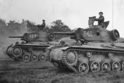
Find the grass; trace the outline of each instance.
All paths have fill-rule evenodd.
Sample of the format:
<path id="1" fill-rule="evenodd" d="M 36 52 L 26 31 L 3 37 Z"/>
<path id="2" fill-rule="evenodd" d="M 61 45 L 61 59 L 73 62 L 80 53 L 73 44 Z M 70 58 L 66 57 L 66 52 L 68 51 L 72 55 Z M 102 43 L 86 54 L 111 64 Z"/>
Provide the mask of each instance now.
<path id="1" fill-rule="evenodd" d="M 61 71 L 59 70 L 48 62 L 31 62 L 27 63 L 21 62 L 15 62 L 7 60 L 6 61 L 2 60 L 1 62 L 0 60 L 0 83 L 124 83 L 124 73 L 123 71 L 119 72 L 108 72 L 104 73 L 100 72 L 96 73 L 89 73 L 85 75 L 72 73 L 72 72 Z"/>

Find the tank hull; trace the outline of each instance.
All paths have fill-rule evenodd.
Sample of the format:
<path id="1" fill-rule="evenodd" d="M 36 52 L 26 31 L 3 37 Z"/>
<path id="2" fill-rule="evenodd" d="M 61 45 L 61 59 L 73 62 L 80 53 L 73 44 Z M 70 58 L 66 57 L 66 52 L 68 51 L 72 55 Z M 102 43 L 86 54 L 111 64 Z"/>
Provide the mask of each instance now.
<path id="1" fill-rule="evenodd" d="M 90 42 L 92 43 L 88 43 L 84 45 L 76 45 L 57 48 L 52 48 L 50 52 L 49 51 L 50 62 L 54 64 L 58 69 L 65 69 L 65 68 L 70 70 L 74 72 L 81 73 L 86 74 L 84 73 L 93 72 L 104 71 L 102 72 L 109 71 L 117 71 L 124 70 L 124 44 L 120 43 L 114 43 L 114 45 L 110 43 L 96 43 Z M 58 52 L 60 53 L 57 53 Z"/>

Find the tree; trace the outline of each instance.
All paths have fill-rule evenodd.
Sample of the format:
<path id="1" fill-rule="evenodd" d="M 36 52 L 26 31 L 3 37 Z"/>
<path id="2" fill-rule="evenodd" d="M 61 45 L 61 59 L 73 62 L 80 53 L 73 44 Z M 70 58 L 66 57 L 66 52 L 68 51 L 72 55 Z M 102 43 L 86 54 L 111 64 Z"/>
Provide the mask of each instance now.
<path id="1" fill-rule="evenodd" d="M 70 32 L 72 30 L 60 20 L 55 20 L 57 21 L 53 21 L 52 24 L 52 25 L 50 29 L 51 32 Z M 62 37 L 66 37 L 66 35 L 56 35 L 56 38 L 60 39 L 58 38 Z"/>
<path id="2" fill-rule="evenodd" d="M 71 29 L 60 20 L 57 20 L 52 22 L 53 25 L 51 27 L 52 31 L 56 32 L 60 32 L 71 31 Z"/>
<path id="3" fill-rule="evenodd" d="M 63 26 L 65 24 L 60 20 L 55 20 L 57 21 L 53 21 L 52 24 L 54 24 L 54 26 Z"/>

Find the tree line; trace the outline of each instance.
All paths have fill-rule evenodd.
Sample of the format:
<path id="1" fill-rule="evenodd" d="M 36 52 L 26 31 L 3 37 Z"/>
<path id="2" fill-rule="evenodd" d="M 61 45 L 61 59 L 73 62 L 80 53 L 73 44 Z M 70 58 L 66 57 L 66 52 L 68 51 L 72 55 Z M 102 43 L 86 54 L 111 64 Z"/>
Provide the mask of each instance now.
<path id="1" fill-rule="evenodd" d="M 55 20 L 57 21 L 53 21 L 51 24 L 53 25 L 50 26 L 46 25 L 45 30 L 47 32 L 66 32 L 67 30 L 67 32 L 72 30 L 66 25 L 61 21 L 63 20 Z M 29 31 L 36 31 L 43 30 L 42 26 L 41 28 L 40 25 L 36 25 L 34 22 L 28 21 L 27 21 L 27 25 L 26 23 L 28 30 Z"/>
<path id="2" fill-rule="evenodd" d="M 7 34 L 14 34 L 24 31 L 22 30 L 26 30 L 30 32 L 30 31 L 39 30 L 39 29 L 42 30 L 39 26 L 40 25 L 36 25 L 35 23 L 28 20 L 24 20 L 20 23 L 15 21 L 12 21 L 12 20 L 7 23 L 6 22 L 5 20 L 1 19 L 0 20 L 0 34 L 6 35 Z M 71 29 L 60 20 L 55 20 L 57 21 L 53 21 L 50 26 L 48 25 L 46 25 L 45 30 L 45 31 L 50 32 L 60 32 L 71 31 Z"/>

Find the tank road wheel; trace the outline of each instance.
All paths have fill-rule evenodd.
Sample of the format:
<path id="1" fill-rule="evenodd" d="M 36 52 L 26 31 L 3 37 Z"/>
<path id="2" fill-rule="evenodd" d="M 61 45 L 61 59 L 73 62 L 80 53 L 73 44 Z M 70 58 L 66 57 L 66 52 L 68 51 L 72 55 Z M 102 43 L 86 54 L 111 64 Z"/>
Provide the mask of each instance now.
<path id="1" fill-rule="evenodd" d="M 101 68 L 101 69 L 103 72 L 108 71 L 112 70 L 111 69 L 111 66 L 109 62 L 103 62 Z"/>
<path id="2" fill-rule="evenodd" d="M 30 60 L 30 54 L 26 54 L 28 53 L 24 54 L 22 58 L 24 62 L 29 62 Z"/>
<path id="3" fill-rule="evenodd" d="M 31 56 L 31 60 L 35 62 L 38 61 L 38 56 L 36 54 L 32 54 Z"/>
<path id="4" fill-rule="evenodd" d="M 123 72 L 124 70 L 124 61 L 122 61 L 121 65 L 122 67 Z"/>
<path id="5" fill-rule="evenodd" d="M 80 62 L 78 64 L 78 72 L 84 74 L 88 73 L 89 71 L 89 67 L 88 63 Z"/>
<path id="6" fill-rule="evenodd" d="M 112 70 L 115 71 L 120 71 L 121 67 L 120 62 L 113 62 L 112 65 Z"/>
<path id="7" fill-rule="evenodd" d="M 16 46 L 14 47 L 13 48 L 12 53 L 15 58 L 16 56 L 16 58 L 22 55 L 22 49 L 20 47 Z"/>
<path id="8" fill-rule="evenodd" d="M 100 71 L 100 63 L 98 62 L 93 62 L 95 61 L 91 62 L 90 68 L 92 72 L 96 72 Z"/>
<path id="9" fill-rule="evenodd" d="M 46 56 L 43 54 L 41 54 L 38 56 L 39 60 L 40 61 L 46 61 Z"/>

